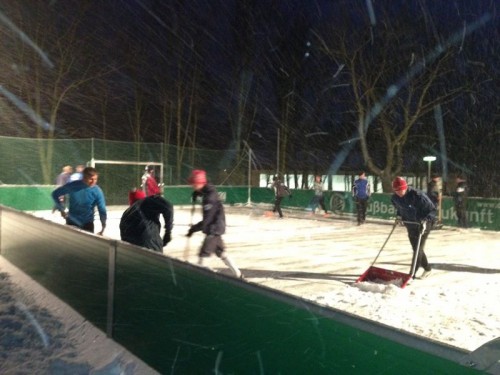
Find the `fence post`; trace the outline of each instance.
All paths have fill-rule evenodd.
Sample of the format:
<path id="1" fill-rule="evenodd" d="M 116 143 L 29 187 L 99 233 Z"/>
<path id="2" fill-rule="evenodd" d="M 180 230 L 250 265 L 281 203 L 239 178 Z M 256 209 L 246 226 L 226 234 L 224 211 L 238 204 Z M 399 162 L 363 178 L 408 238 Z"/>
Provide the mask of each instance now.
<path id="1" fill-rule="evenodd" d="M 113 336 L 113 332 L 114 302 L 115 280 L 117 245 L 117 241 L 111 241 L 109 248 L 108 267 L 108 287 L 107 310 L 107 316 L 106 331 L 107 337 L 112 338 Z"/>

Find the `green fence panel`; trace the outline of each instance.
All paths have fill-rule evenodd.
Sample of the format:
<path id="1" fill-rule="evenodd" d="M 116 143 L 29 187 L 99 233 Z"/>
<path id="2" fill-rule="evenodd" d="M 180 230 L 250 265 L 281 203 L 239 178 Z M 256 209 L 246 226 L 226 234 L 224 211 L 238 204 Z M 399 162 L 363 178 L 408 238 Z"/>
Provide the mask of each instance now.
<path id="1" fill-rule="evenodd" d="M 443 345 L 292 296 L 217 273 L 118 241 L 112 241 L 9 209 L 0 207 L 0 254 L 68 304 L 126 348 L 161 373 L 196 374 L 264 374 L 423 374 L 475 374 L 479 371 L 460 365 L 469 352 Z"/>
<path id="2" fill-rule="evenodd" d="M 28 185 L 15 186 L 9 185 L 0 185 L 0 204 L 20 210 L 28 211 L 41 210 L 46 210 L 51 209 L 54 205 L 51 197 L 51 193 L 55 188 L 55 186 L 43 185 L 38 186 Z"/>
<path id="3" fill-rule="evenodd" d="M 72 307 L 87 319 L 105 332 L 106 328 L 108 277 L 108 258 L 110 242 L 98 237 L 87 234 L 66 226 L 59 225 L 25 214 L 3 209 L 1 213 L 1 255 L 36 281 Z"/>
<path id="4" fill-rule="evenodd" d="M 153 254 L 133 249 L 119 248 L 116 262 L 114 339 L 161 373 L 198 374 L 392 374 L 422 374 L 422 370 L 435 374 L 470 374 L 478 372 L 441 357 L 423 352 L 356 327 L 360 320 L 337 311 L 332 311 L 293 297 L 242 282 Z M 342 321 L 342 317 L 354 323 L 353 326 Z"/>
<path id="5" fill-rule="evenodd" d="M 47 185 L 22 185 L 18 186 L 6 185 L 0 185 L 0 204 L 26 211 L 51 209 L 53 205 L 50 195 L 55 186 Z M 469 226 L 489 230 L 500 230 L 500 199 L 468 198 L 467 214 Z M 128 191 L 133 187 L 129 180 L 125 180 L 119 176 L 130 176 L 132 173 L 125 173 L 133 166 L 113 166 L 116 170 L 124 172 L 110 175 L 103 173 L 99 178 L 99 185 L 104 191 L 107 205 L 128 205 Z M 329 211 L 342 216 L 354 216 L 356 207 L 350 192 L 336 192 L 328 191 L 324 193 L 326 206 Z M 392 194 L 374 193 L 370 198 L 367 210 L 367 217 L 390 220 L 396 217 L 396 213 L 390 199 Z M 248 186 L 218 186 L 219 195 L 225 204 L 248 204 L 249 192 Z M 175 205 L 191 205 L 192 188 L 188 186 L 164 186 L 164 197 Z M 303 210 L 310 209 L 310 202 L 315 192 L 309 190 L 298 190 L 292 190 L 292 198 L 285 197 L 282 202 L 282 207 Z M 272 189 L 266 188 L 250 187 L 250 202 L 254 204 L 268 204 L 271 209 L 274 202 L 274 193 Z M 444 197 L 442 203 L 442 221 L 444 225 L 457 226 L 457 219 L 452 197 Z"/>

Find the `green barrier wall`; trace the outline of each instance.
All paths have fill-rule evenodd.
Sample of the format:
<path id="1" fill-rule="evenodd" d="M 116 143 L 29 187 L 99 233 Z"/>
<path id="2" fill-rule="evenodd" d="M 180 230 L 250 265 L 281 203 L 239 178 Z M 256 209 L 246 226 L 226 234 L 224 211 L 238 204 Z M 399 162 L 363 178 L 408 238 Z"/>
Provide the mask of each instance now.
<path id="1" fill-rule="evenodd" d="M 22 185 L 0 185 L 0 204 L 21 210 L 29 211 L 38 210 L 47 210 L 52 208 L 52 203 L 50 195 L 55 186 L 45 185 L 34 186 Z M 469 227 L 500 231 L 500 199 L 469 198 L 467 211 Z M 325 193 L 326 208 L 338 215 L 353 216 L 355 212 L 355 204 L 350 193 L 346 192 L 333 192 L 329 191 Z M 395 212 L 390 200 L 391 194 L 372 194 L 367 211 L 367 217 L 390 220 L 395 217 Z M 310 202 L 315 192 L 309 190 L 292 190 L 292 198 L 287 197 L 282 200 L 282 207 L 304 210 L 310 209 Z M 164 188 L 164 195 L 173 205 L 191 205 L 192 189 L 187 186 L 169 186 Z M 246 204 L 249 200 L 248 187 L 217 187 L 223 201 L 228 204 Z M 250 188 L 250 203 L 269 204 L 269 209 L 273 207 L 274 197 L 273 189 L 259 188 Z M 454 208 L 453 201 L 450 197 L 443 197 L 442 210 L 442 221 L 444 225 L 457 226 L 456 212 Z M 107 205 L 128 205 L 128 190 L 124 187 L 123 190 L 110 192 L 104 190 Z"/>
<path id="2" fill-rule="evenodd" d="M 208 271 L 180 261 L 117 241 L 111 241 L 21 213 L 0 206 L 0 254 L 78 311 L 91 322 L 107 331 L 110 336 L 162 374 L 423 374 L 473 374 L 480 371 L 458 364 L 471 353 L 446 346 L 381 325 L 275 291 Z M 17 235 L 22 228 L 24 236 Z"/>
<path id="3" fill-rule="evenodd" d="M 51 192 L 55 189 L 55 186 L 47 185 L 0 185 L 0 204 L 21 210 L 31 211 L 38 210 L 45 210 L 52 209 L 53 205 L 51 196 Z"/>

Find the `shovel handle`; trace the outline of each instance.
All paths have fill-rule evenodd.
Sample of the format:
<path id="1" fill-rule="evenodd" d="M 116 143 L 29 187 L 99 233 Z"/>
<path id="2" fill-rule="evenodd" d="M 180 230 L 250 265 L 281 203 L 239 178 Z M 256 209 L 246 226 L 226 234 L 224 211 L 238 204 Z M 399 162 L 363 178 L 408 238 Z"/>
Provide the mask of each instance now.
<path id="1" fill-rule="evenodd" d="M 384 248 L 391 236 L 395 229 L 398 224 L 399 223 L 395 222 L 392 227 L 391 231 L 383 244 L 377 255 L 373 261 L 371 265 L 372 266 L 375 264 L 380 254 Z"/>

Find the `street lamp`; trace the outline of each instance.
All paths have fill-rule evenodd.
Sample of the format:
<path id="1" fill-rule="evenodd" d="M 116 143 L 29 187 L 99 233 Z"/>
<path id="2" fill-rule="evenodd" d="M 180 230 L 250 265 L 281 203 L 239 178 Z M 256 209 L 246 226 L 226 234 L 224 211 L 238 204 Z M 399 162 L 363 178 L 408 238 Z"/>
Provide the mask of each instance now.
<path id="1" fill-rule="evenodd" d="M 436 160 L 436 157 L 434 156 L 425 156 L 424 158 L 423 156 L 423 161 L 427 162 L 428 164 L 428 181 L 432 180 L 431 179 L 431 163 Z"/>

